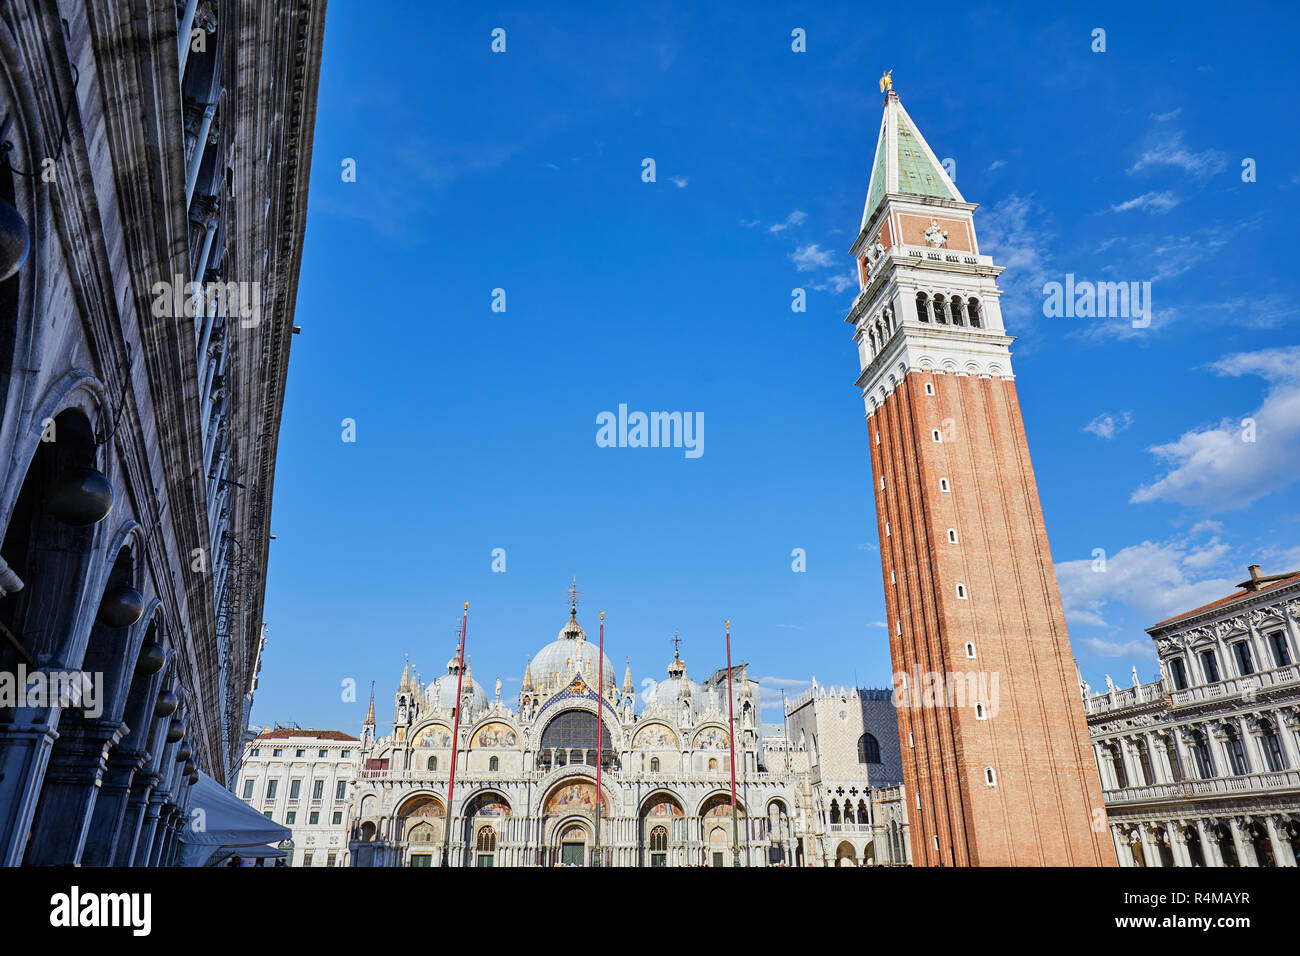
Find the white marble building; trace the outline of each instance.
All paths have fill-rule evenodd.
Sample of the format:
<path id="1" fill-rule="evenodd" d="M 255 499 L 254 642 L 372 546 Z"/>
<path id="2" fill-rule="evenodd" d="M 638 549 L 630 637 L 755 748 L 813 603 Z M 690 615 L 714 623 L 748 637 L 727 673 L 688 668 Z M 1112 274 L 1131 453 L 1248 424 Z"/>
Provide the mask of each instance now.
<path id="1" fill-rule="evenodd" d="M 1300 572 L 1263 576 L 1258 565 L 1236 593 L 1148 628 L 1158 651 L 1161 679 L 1139 684 L 1134 668 L 1132 686 L 1095 693 L 1083 683 L 1087 719 L 1102 778 L 1107 815 L 1121 866 L 1296 866 L 1300 840 Z"/>
<path id="2" fill-rule="evenodd" d="M 792 752 L 798 755 L 809 773 L 810 815 L 803 825 L 800 851 L 811 865 L 855 866 L 861 862 L 870 865 L 905 865 L 911 861 L 896 713 L 891 690 L 819 685 L 814 678 L 812 688 L 790 701 L 786 709 L 786 730 Z"/>
<path id="3" fill-rule="evenodd" d="M 637 714 L 630 664 L 619 687 L 613 665 L 578 624 L 575 606 L 558 636 L 530 659 L 514 708 L 501 698 L 500 681 L 491 699 L 474 677 L 468 660 L 462 683 L 458 658 L 448 661 L 445 673 L 427 684 L 407 666 L 395 694 L 392 733 L 377 738 L 373 703 L 362 732 L 363 764 L 353 804 L 349 846 L 352 866 L 438 866 L 445 850 L 453 866 L 534 866 L 575 865 L 650 866 L 733 866 L 737 835 L 740 865 L 759 866 L 794 860 L 795 835 L 790 821 L 796 786 L 794 775 L 764 766 L 758 688 L 742 663 L 733 667 L 731 709 L 735 723 L 738 814 L 733 827 L 726 668 L 699 682 L 688 677 L 686 664 L 677 653 Z M 602 708 L 600 854 L 596 853 L 597 707 Z M 457 762 L 449 837 L 444 831 L 452 755 Z M 452 741 L 458 682 L 461 686 L 459 739 Z"/>
<path id="4" fill-rule="evenodd" d="M 360 740 L 341 732 L 287 728 L 266 729 L 246 745 L 241 775 L 236 792 L 251 807 L 292 830 L 292 842 L 285 859 L 289 866 L 348 866 L 347 827 L 349 805 L 361 764 Z"/>

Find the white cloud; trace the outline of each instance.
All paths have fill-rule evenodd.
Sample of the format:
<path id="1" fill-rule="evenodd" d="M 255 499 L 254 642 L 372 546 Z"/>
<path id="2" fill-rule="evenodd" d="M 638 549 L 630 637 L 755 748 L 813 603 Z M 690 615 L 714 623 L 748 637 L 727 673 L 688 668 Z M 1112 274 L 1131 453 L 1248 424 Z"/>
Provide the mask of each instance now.
<path id="1" fill-rule="evenodd" d="M 1165 113 L 1151 114 L 1151 119 L 1160 122 L 1168 121 L 1177 117 L 1182 113 L 1182 108 L 1180 107 Z"/>
<path id="2" fill-rule="evenodd" d="M 842 293 L 846 288 L 858 286 L 859 282 L 856 274 L 851 272 L 846 274 L 841 274 L 832 276 L 824 282 L 813 285 L 814 290 L 821 291 L 830 291 L 836 294 Z"/>
<path id="3" fill-rule="evenodd" d="M 1133 416 L 1129 411 L 1120 412 L 1118 417 L 1105 413 L 1100 414 L 1082 429 L 1086 432 L 1090 432 L 1103 439 L 1108 440 L 1112 439 L 1114 435 L 1128 428 L 1132 424 Z"/>
<path id="4" fill-rule="evenodd" d="M 1050 244 L 1053 237 L 1045 224 L 1045 214 L 1030 197 L 1011 195 L 980 214 L 977 226 L 981 239 L 981 252 L 992 255 L 997 263 L 1006 269 L 998 281 L 1003 291 L 1000 302 L 1004 317 L 1012 320 L 1041 318 L 1042 289 L 1049 276 L 1043 252 Z M 1034 325 L 1026 324 L 1026 331 Z"/>
<path id="5" fill-rule="evenodd" d="M 1268 494 L 1291 485 L 1300 475 L 1294 464 L 1300 460 L 1300 345 L 1228 355 L 1209 366 L 1220 375 L 1236 377 L 1253 373 L 1271 384 L 1261 405 L 1248 415 L 1224 419 L 1214 426 L 1188 431 L 1175 440 L 1148 449 L 1171 467 L 1164 476 L 1135 490 L 1131 502 L 1165 501 L 1214 510 L 1241 508 Z M 1253 437 L 1244 422 L 1253 422 Z"/>
<path id="6" fill-rule="evenodd" d="M 1134 209 L 1146 209 L 1158 214 L 1166 212 L 1178 205 L 1181 200 L 1170 191 L 1148 192 L 1129 200 L 1110 206 L 1110 212 L 1122 212 Z"/>
<path id="7" fill-rule="evenodd" d="M 1211 576 L 1211 565 L 1219 565 L 1231 549 L 1214 538 L 1206 543 L 1193 534 L 1160 542 L 1143 541 L 1106 556 L 1104 567 L 1092 558 L 1060 562 L 1055 567 L 1066 615 L 1072 627 L 1080 624 L 1108 628 L 1107 616 L 1112 605 L 1123 605 L 1132 610 L 1148 625 L 1232 593 L 1241 574 Z"/>
<path id="8" fill-rule="evenodd" d="M 760 706 L 764 709 L 781 707 L 783 690 L 788 701 L 809 689 L 812 681 L 806 680 L 781 678 L 769 676 L 763 676 L 754 678 L 760 684 Z"/>
<path id="9" fill-rule="evenodd" d="M 768 231 L 772 234 L 777 234 L 793 226 L 799 225 L 805 221 L 807 217 L 806 213 L 800 210 L 793 210 L 783 223 L 780 223 L 770 226 Z"/>
<path id="10" fill-rule="evenodd" d="M 834 264 L 836 256 L 829 250 L 824 250 L 816 243 L 798 248 L 790 257 L 795 264 L 798 272 L 804 272 L 811 271 L 817 268 L 828 267 Z"/>
<path id="11" fill-rule="evenodd" d="M 999 159 L 990 164 L 987 168 L 987 171 L 992 172 L 1006 165 L 1006 161 Z"/>
<path id="12" fill-rule="evenodd" d="M 1149 640 L 1142 640 L 1136 639 L 1124 642 L 1114 642 L 1096 638 L 1084 638 L 1080 643 L 1100 656 L 1111 657 L 1134 656 L 1154 659 L 1156 655 L 1154 649 L 1154 643 Z"/>
<path id="13" fill-rule="evenodd" d="M 1181 132 L 1176 132 L 1163 142 L 1146 150 L 1134 165 L 1127 171 L 1131 174 L 1151 167 L 1170 166 L 1182 169 L 1189 174 L 1198 177 L 1206 177 L 1222 170 L 1227 164 L 1226 155 L 1217 150 L 1209 149 L 1199 152 L 1191 151 L 1183 145 Z"/>
<path id="14" fill-rule="evenodd" d="M 688 184 L 688 178 L 678 176 L 670 177 L 670 181 L 679 188 L 685 188 Z"/>

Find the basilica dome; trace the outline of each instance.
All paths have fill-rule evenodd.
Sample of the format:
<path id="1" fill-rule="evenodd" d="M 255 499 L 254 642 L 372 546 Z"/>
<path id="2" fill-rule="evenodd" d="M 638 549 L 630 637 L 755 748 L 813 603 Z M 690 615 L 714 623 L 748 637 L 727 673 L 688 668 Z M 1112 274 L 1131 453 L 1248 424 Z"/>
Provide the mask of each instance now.
<path id="1" fill-rule="evenodd" d="M 581 670 L 585 673 L 587 681 L 594 682 L 597 658 L 600 652 L 597 644 L 587 640 L 585 633 L 576 620 L 576 610 L 573 610 L 568 621 L 555 640 L 538 651 L 529 664 L 529 670 L 534 684 L 540 690 L 553 693 L 566 684 Z M 616 685 L 615 668 L 606 655 L 601 660 L 602 686 Z"/>
<path id="2" fill-rule="evenodd" d="M 692 712 L 702 711 L 707 694 L 699 684 L 687 677 L 685 664 L 676 653 L 668 668 L 668 677 L 655 685 L 650 701 L 672 710 L 678 709 L 683 700 L 689 703 Z"/>
<path id="3" fill-rule="evenodd" d="M 455 658 L 448 661 L 447 674 L 439 677 L 428 684 L 425 689 L 425 697 L 430 705 L 447 709 L 454 709 L 457 702 L 457 692 L 459 661 Z M 488 701 L 483 687 L 472 678 L 471 668 L 467 666 L 464 680 L 461 687 L 461 693 L 472 695 L 471 711 L 478 712 L 487 707 Z"/>

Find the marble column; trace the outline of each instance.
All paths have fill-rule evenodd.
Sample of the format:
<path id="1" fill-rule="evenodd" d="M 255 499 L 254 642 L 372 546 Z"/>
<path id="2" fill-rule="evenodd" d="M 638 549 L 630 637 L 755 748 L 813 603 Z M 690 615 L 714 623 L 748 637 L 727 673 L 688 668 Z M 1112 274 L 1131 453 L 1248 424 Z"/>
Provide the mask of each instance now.
<path id="1" fill-rule="evenodd" d="M 1277 815 L 1271 815 L 1264 819 L 1273 851 L 1276 865 L 1280 867 L 1297 867 L 1297 862 L 1292 847 L 1283 829 L 1285 819 Z"/>
<path id="2" fill-rule="evenodd" d="M 1184 824 L 1180 822 L 1171 822 L 1166 825 L 1166 831 L 1175 867 L 1191 867 L 1192 863 L 1184 831 Z"/>
<path id="3" fill-rule="evenodd" d="M 1198 820 L 1196 824 L 1201 840 L 1201 846 L 1207 867 L 1214 867 L 1223 868 L 1225 864 L 1218 843 L 1213 834 L 1213 824 L 1203 820 Z"/>
<path id="4" fill-rule="evenodd" d="M 142 774 L 137 772 L 132 783 L 116 849 L 112 862 L 113 866 L 129 866 L 136 865 L 136 854 L 150 796 L 159 779 L 157 774 Z"/>
<path id="5" fill-rule="evenodd" d="M 1232 838 L 1237 854 L 1239 865 L 1243 867 L 1258 867 L 1258 862 L 1252 845 L 1245 831 L 1245 822 L 1243 818 L 1233 818 L 1228 823 Z"/>
<path id="6" fill-rule="evenodd" d="M 82 866 L 108 866 L 114 861 L 123 832 L 123 826 L 127 819 L 132 782 L 136 773 L 148 758 L 149 754 L 141 750 L 124 751 L 119 749 L 110 754 L 97 797 L 82 857 Z"/>
<path id="7" fill-rule="evenodd" d="M 1143 849 L 1144 866 L 1148 867 L 1163 868 L 1163 861 L 1157 845 L 1156 838 L 1148 824 L 1139 824 L 1138 830 Z"/>
<path id="8" fill-rule="evenodd" d="M 58 742 L 52 751 L 43 786 L 40 803 L 34 818 L 26 862 L 32 865 L 76 865 L 80 863 L 106 763 L 107 753 L 120 739 L 128 728 L 122 722 L 77 718 L 67 720 Z"/>
<path id="9" fill-rule="evenodd" d="M 28 845 L 27 838 L 41 793 L 41 789 L 51 752 L 59 733 L 42 721 L 35 723 L 16 722 L 6 725 L 4 732 L 4 746 L 0 748 L 0 866 L 13 867 L 21 864 Z"/>

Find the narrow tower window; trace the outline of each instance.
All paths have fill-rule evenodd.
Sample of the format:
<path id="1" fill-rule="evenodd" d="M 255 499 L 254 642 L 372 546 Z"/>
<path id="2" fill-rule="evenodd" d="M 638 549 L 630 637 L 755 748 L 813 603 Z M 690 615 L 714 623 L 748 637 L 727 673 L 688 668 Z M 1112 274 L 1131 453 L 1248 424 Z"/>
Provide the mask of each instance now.
<path id="1" fill-rule="evenodd" d="M 991 767 L 985 767 L 985 776 L 986 784 L 991 787 L 996 787 L 996 777 L 994 769 Z"/>
<path id="2" fill-rule="evenodd" d="M 962 312 L 962 299 L 956 295 L 950 298 L 950 308 L 954 325 L 961 326 L 965 324 Z"/>
<path id="3" fill-rule="evenodd" d="M 944 493 L 950 492 L 950 487 L 949 482 L 947 478 L 940 478 L 940 491 Z"/>
<path id="4" fill-rule="evenodd" d="M 956 544 L 958 540 L 957 533 L 954 529 L 950 528 L 947 533 L 948 535 L 948 541 L 951 543 Z"/>
<path id="5" fill-rule="evenodd" d="M 932 440 L 936 443 L 942 443 L 942 433 L 937 428 L 932 431 Z"/>
<path id="6" fill-rule="evenodd" d="M 922 292 L 917 292 L 916 299 L 917 317 L 920 322 L 927 323 L 930 321 L 928 300 L 926 294 Z"/>
<path id="7" fill-rule="evenodd" d="M 928 396 L 933 396 L 935 393 L 934 387 L 932 382 L 927 382 L 925 385 L 925 394 Z"/>
<path id="8" fill-rule="evenodd" d="M 959 583 L 956 586 L 956 591 L 958 599 L 966 599 L 967 597 L 965 584 Z"/>
<path id="9" fill-rule="evenodd" d="M 890 574 L 891 578 L 891 584 L 896 584 L 896 577 L 895 572 L 891 570 Z"/>
<path id="10" fill-rule="evenodd" d="M 940 295 L 935 295 L 933 302 L 936 322 L 943 324 L 947 324 L 947 316 L 944 296 Z"/>
<path id="11" fill-rule="evenodd" d="M 976 659 L 977 655 L 974 643 L 969 641 L 965 643 L 965 651 L 967 659 Z"/>
<path id="12" fill-rule="evenodd" d="M 973 297 L 967 300 L 967 310 L 970 326 L 976 328 L 982 327 L 982 320 L 979 301 Z"/>
<path id="13" fill-rule="evenodd" d="M 986 711 L 983 703 L 978 701 L 975 705 L 975 715 L 977 720 L 982 720 L 986 719 Z"/>

